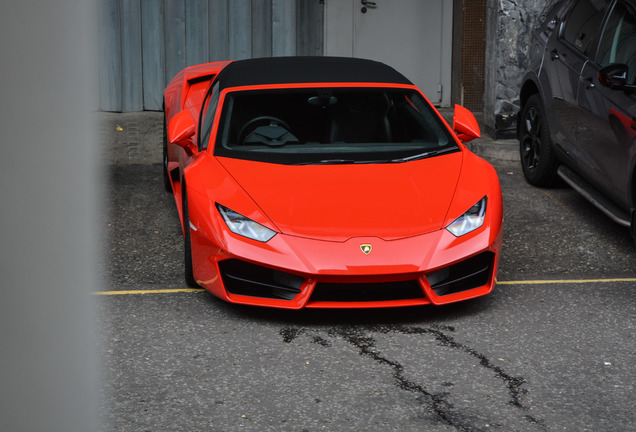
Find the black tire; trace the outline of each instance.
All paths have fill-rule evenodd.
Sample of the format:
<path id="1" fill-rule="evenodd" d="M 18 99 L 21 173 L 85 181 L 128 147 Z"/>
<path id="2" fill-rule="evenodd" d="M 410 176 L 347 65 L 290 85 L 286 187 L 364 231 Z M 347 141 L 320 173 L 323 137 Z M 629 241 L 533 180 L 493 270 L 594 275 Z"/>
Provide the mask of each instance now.
<path id="1" fill-rule="evenodd" d="M 630 228 L 630 232 L 635 245 L 636 247 L 636 210 L 633 210 L 632 213 Z"/>
<path id="2" fill-rule="evenodd" d="M 199 286 L 196 282 L 193 273 L 190 227 L 187 196 L 185 189 L 185 182 L 183 185 L 183 207 L 182 211 L 183 215 L 184 237 L 184 271 L 185 281 L 188 286 L 192 288 L 198 288 Z"/>
<path id="3" fill-rule="evenodd" d="M 164 187 L 168 192 L 172 192 L 172 187 L 168 170 L 168 160 L 167 137 L 167 127 L 165 118 L 165 114 L 164 112 L 163 125 L 163 179 Z"/>
<path id="4" fill-rule="evenodd" d="M 523 108 L 520 120 L 520 156 L 523 172 L 526 179 L 530 184 L 537 186 L 551 186 L 555 184 L 557 180 L 557 175 L 558 161 L 554 154 L 553 145 L 550 135 L 545 109 L 540 99 L 538 94 L 534 94 L 527 101 Z"/>

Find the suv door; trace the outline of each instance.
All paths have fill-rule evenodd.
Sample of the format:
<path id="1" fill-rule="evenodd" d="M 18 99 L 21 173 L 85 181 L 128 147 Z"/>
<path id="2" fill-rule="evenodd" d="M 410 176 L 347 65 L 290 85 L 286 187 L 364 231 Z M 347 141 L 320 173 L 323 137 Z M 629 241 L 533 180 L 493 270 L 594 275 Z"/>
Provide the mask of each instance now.
<path id="1" fill-rule="evenodd" d="M 559 36 L 549 41 L 547 47 L 549 57 L 553 63 L 545 67 L 549 70 L 553 97 L 553 115 L 554 123 L 553 130 L 555 142 L 562 147 L 566 153 L 576 160 L 580 157 L 576 142 L 579 78 L 584 65 L 587 61 L 595 48 L 595 41 L 608 1 L 604 0 L 581 0 L 574 3 L 561 26 Z"/>
<path id="2" fill-rule="evenodd" d="M 579 113 L 577 137 L 582 159 L 581 169 L 588 178 L 625 209 L 633 205 L 630 201 L 630 179 L 634 168 L 636 129 L 636 92 L 632 89 L 619 89 L 611 88 L 599 82 L 599 71 L 605 66 L 612 64 L 626 64 L 628 69 L 627 83 L 632 85 L 636 84 L 636 11 L 624 1 L 618 1 L 608 16 L 600 40 L 598 52 L 594 61 L 587 62 L 581 74 L 581 83 L 579 87 Z"/>

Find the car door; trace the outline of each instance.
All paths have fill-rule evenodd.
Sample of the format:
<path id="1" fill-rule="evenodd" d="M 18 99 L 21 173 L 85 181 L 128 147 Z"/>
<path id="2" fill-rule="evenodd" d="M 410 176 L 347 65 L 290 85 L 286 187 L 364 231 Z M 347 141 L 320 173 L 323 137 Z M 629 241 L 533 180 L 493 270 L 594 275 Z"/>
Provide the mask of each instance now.
<path id="1" fill-rule="evenodd" d="M 594 41 L 604 15 L 604 11 L 608 1 L 604 0 L 581 0 L 573 4 L 560 28 L 559 36 L 551 40 L 548 44 L 548 56 L 552 64 L 545 66 L 549 70 L 553 91 L 553 134 L 556 142 L 574 161 L 579 158 L 579 149 L 576 144 L 577 113 L 578 107 L 577 99 L 578 95 L 580 73 L 595 47 Z"/>
<path id="2" fill-rule="evenodd" d="M 627 82 L 632 85 L 636 84 L 636 13 L 633 7 L 623 1 L 618 0 L 610 13 L 601 34 L 598 52 L 594 61 L 587 62 L 581 74 L 579 93 L 579 109 L 577 139 L 581 155 L 581 169 L 588 178 L 621 205 L 626 208 L 630 207 L 629 185 L 634 162 L 636 131 L 636 92 L 632 89 L 620 89 L 612 88 L 599 82 L 599 71 L 605 66 L 612 64 L 626 64 L 628 68 Z"/>
<path id="3" fill-rule="evenodd" d="M 204 104 L 207 106 L 210 95 L 210 82 L 216 77 L 217 72 L 211 74 L 197 75 L 191 78 L 185 77 L 184 95 L 177 93 L 171 95 L 171 100 L 166 100 L 166 108 L 171 110 L 165 114 L 169 121 L 177 112 L 184 111 L 189 111 L 192 118 L 197 124 Z M 196 155 L 201 149 L 199 136 L 201 132 L 199 126 L 194 130 L 194 134 L 190 139 L 192 145 L 185 147 L 178 145 L 172 145 L 168 146 L 168 171 L 171 171 L 178 166 L 182 172 L 194 159 Z M 179 100 L 184 100 L 179 106 Z"/>

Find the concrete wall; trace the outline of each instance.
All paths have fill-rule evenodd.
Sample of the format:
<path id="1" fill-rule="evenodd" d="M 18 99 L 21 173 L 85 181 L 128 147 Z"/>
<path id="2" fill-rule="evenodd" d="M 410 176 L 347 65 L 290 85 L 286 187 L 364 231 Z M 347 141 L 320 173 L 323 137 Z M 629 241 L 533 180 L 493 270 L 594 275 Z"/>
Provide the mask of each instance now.
<path id="1" fill-rule="evenodd" d="M 519 109 L 519 90 L 527 63 L 527 54 L 532 30 L 536 27 L 538 16 L 547 2 L 544 0 L 487 0 L 486 21 L 486 41 L 484 111 L 485 132 L 494 137 L 501 138 L 513 137 L 515 133 L 517 113 Z"/>

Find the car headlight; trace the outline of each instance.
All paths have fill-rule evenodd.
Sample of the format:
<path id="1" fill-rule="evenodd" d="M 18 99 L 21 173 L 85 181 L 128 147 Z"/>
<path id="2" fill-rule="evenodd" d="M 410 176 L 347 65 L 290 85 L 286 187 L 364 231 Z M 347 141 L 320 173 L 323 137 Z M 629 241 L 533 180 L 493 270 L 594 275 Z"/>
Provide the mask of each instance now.
<path id="1" fill-rule="evenodd" d="M 478 228 L 484 224 L 487 200 L 487 197 L 484 197 L 461 216 L 447 226 L 447 230 L 457 237 L 462 236 Z"/>
<path id="2" fill-rule="evenodd" d="M 248 238 L 262 242 L 266 242 L 276 235 L 276 232 L 240 214 L 232 210 L 217 203 L 216 206 L 230 230 L 234 233 Z"/>

